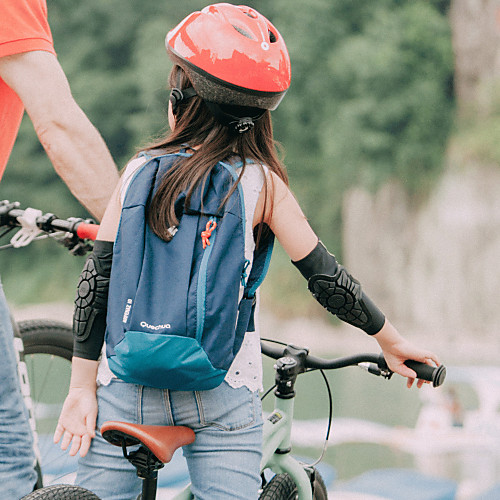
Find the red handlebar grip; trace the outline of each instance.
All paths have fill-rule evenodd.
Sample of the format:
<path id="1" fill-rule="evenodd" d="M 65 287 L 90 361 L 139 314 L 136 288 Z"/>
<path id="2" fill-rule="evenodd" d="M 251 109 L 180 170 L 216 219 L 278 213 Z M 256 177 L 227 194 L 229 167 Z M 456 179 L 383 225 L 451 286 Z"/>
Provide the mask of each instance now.
<path id="1" fill-rule="evenodd" d="M 100 226 L 97 224 L 90 224 L 81 222 L 77 228 L 77 234 L 79 238 L 83 239 L 87 239 L 96 240 L 98 231 Z"/>

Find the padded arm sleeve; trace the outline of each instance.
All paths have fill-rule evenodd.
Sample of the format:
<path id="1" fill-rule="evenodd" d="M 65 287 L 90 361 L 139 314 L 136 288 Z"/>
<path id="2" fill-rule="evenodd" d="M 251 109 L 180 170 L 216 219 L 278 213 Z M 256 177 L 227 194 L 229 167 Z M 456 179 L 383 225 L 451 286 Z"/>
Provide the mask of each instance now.
<path id="1" fill-rule="evenodd" d="M 96 240 L 94 244 L 94 249 L 87 259 L 78 283 L 73 320 L 73 331 L 74 339 L 73 356 L 93 360 L 98 360 L 103 345 L 106 326 L 107 303 L 113 251 L 113 242 Z"/>
<path id="2" fill-rule="evenodd" d="M 308 281 L 308 288 L 323 307 L 343 321 L 362 329 L 367 333 L 371 335 L 378 333 L 385 323 L 385 316 L 364 293 L 360 283 L 350 275 L 344 267 L 338 264 L 334 256 L 330 254 L 322 243 L 318 241 L 318 244 L 309 255 L 299 261 L 292 262 Z"/>

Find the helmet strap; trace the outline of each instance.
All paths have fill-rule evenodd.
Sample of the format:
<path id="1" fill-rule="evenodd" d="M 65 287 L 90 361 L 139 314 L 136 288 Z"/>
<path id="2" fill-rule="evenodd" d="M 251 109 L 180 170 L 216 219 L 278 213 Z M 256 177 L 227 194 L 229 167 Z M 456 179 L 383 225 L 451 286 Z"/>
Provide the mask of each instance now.
<path id="1" fill-rule="evenodd" d="M 241 134 L 251 130 L 254 126 L 256 121 L 262 117 L 266 110 L 255 108 L 248 108 L 248 112 L 253 112 L 247 116 L 238 116 L 229 112 L 231 105 L 224 105 L 224 112 L 221 105 L 206 100 L 205 103 L 217 121 L 223 125 L 228 127 L 231 131 Z M 238 110 L 241 111 L 242 107 L 238 105 Z"/>
<path id="2" fill-rule="evenodd" d="M 185 100 L 189 99 L 197 95 L 197 93 L 193 87 L 189 87 L 182 90 L 178 88 L 173 88 L 171 91 L 170 97 L 169 99 L 172 105 L 172 111 L 174 115 L 175 115 L 181 102 Z"/>

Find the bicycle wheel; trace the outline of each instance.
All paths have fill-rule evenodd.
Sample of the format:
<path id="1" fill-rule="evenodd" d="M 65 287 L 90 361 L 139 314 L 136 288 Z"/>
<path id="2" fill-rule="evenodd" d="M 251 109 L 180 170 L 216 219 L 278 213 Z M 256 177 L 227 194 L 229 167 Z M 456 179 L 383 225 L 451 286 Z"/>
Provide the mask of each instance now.
<path id="1" fill-rule="evenodd" d="M 260 500 L 295 500 L 297 497 L 297 488 L 293 480 L 287 473 L 283 474 L 277 474 L 266 484 L 260 496 Z M 327 500 L 328 496 L 326 487 L 322 478 L 318 471 L 315 468 L 313 487 L 313 500 Z"/>
<path id="2" fill-rule="evenodd" d="M 23 500 L 100 500 L 99 497 L 90 491 L 78 486 L 61 484 L 47 487 L 33 492 L 21 499 Z"/>
<path id="3" fill-rule="evenodd" d="M 72 330 L 70 326 L 64 323 L 48 320 L 27 320 L 18 322 L 16 334 L 22 339 L 24 348 L 24 359 L 31 398 L 25 398 L 28 408 L 31 403 L 31 410 L 34 416 L 36 429 L 35 440 L 39 450 L 38 457 L 41 467 L 44 484 L 51 484 L 57 481 L 71 482 L 74 472 L 77 466 L 77 457 L 71 457 L 51 441 L 63 403 L 68 391 L 71 371 L 71 362 L 73 342 Z"/>

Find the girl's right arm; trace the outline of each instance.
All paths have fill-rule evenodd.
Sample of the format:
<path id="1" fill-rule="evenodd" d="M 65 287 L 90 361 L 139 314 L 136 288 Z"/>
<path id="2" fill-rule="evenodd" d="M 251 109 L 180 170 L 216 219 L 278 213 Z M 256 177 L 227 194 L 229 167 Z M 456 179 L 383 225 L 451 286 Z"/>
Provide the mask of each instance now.
<path id="1" fill-rule="evenodd" d="M 81 456 L 85 456 L 89 449 L 92 439 L 95 435 L 97 413 L 96 382 L 99 361 L 97 361 L 103 343 L 105 325 L 96 323 L 96 331 L 87 338 L 90 346 L 78 341 L 78 336 L 76 334 L 74 354 L 72 361 L 72 371 L 69 391 L 63 406 L 54 435 L 54 443 L 61 441 L 61 449 L 66 450 L 71 443 L 69 454 L 74 457 L 79 451 Z M 121 208 L 120 197 L 121 181 L 113 193 L 100 225 L 98 235 L 99 245 L 114 241 L 119 221 Z M 80 328 L 86 328 L 81 323 Z"/>
<path id="2" fill-rule="evenodd" d="M 71 442 L 70 456 L 76 455 L 79 450 L 82 457 L 86 455 L 90 446 L 91 440 L 95 435 L 97 412 L 96 381 L 98 362 L 76 357 L 72 358 L 72 371 L 69 392 L 65 400 L 54 435 L 54 443 L 58 443 L 62 437 L 61 448 L 66 451 Z"/>

